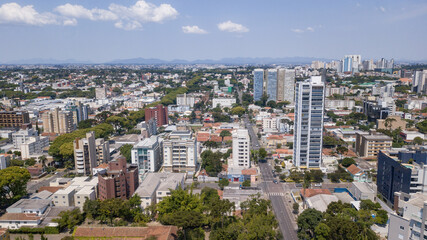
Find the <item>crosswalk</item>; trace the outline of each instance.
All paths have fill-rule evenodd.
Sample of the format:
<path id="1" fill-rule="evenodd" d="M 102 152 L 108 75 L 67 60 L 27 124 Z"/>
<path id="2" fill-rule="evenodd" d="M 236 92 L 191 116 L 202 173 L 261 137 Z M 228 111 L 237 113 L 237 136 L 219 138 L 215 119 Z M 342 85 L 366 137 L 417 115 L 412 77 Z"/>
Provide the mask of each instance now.
<path id="1" fill-rule="evenodd" d="M 286 194 L 282 192 L 271 192 L 266 195 L 271 196 L 283 196 Z"/>

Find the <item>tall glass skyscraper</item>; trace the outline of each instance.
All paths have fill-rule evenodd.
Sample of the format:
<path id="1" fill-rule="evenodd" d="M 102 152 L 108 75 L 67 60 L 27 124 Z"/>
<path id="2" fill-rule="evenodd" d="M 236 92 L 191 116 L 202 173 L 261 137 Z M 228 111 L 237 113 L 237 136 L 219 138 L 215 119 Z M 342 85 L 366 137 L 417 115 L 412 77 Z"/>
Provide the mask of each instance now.
<path id="1" fill-rule="evenodd" d="M 264 74 L 264 70 L 262 69 L 254 69 L 254 73 L 253 71 L 254 77 L 254 101 L 260 101 L 263 94 L 263 90 Z"/>
<path id="2" fill-rule="evenodd" d="M 324 91 L 325 87 L 320 76 L 312 76 L 311 78 L 306 80 L 303 82 L 297 82 L 295 92 L 295 110 L 294 133 L 294 163 L 298 168 L 316 169 L 320 168 L 322 161 L 322 137 L 323 125 L 324 103 Z"/>
<path id="3" fill-rule="evenodd" d="M 278 70 L 276 69 L 268 69 L 267 74 L 267 87 L 266 92 L 268 97 L 268 101 L 274 100 L 272 101 L 277 101 L 277 90 Z"/>

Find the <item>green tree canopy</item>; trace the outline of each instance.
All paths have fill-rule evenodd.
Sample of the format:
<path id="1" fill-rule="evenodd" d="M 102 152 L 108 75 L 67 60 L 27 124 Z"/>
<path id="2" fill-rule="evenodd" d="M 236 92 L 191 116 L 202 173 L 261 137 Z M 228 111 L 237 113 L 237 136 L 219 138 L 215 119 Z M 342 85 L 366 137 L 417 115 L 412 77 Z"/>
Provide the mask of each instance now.
<path id="1" fill-rule="evenodd" d="M 0 205 L 3 209 L 7 206 L 17 201 L 27 194 L 26 190 L 27 184 L 31 177 L 27 169 L 16 166 L 11 166 L 13 167 L 8 167 L 4 169 L 0 170 Z"/>

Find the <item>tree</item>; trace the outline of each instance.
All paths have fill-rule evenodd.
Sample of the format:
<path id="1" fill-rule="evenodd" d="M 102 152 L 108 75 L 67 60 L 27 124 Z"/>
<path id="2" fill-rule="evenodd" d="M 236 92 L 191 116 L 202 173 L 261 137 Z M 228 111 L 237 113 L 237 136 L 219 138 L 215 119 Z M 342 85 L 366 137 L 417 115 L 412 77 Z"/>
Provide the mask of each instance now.
<path id="1" fill-rule="evenodd" d="M 264 148 L 260 148 L 258 154 L 259 152 L 259 158 L 261 159 L 265 159 L 266 158 L 268 153 L 267 152 Z"/>
<path id="2" fill-rule="evenodd" d="M 58 215 L 61 218 L 55 219 L 53 221 L 58 223 L 60 229 L 62 230 L 67 229 L 71 232 L 74 228 L 74 227 L 80 224 L 84 221 L 85 218 L 83 214 L 81 214 L 80 210 L 81 209 L 77 208 L 73 210 L 63 211 Z"/>
<path id="3" fill-rule="evenodd" d="M 222 191 L 224 188 L 224 187 L 229 185 L 229 180 L 227 178 L 223 178 L 219 180 L 218 185 Z"/>
<path id="4" fill-rule="evenodd" d="M 342 155 L 343 155 L 348 152 L 348 149 L 346 147 L 342 146 L 339 146 L 336 148 L 337 154 L 338 152 L 341 156 L 342 159 Z"/>
<path id="5" fill-rule="evenodd" d="M 322 222 L 318 224 L 314 231 L 316 237 L 314 238 L 317 240 L 329 240 L 330 230 L 329 226 Z"/>
<path id="6" fill-rule="evenodd" d="M 301 239 L 312 239 L 314 236 L 314 231 L 322 219 L 323 217 L 323 213 L 315 209 L 306 209 L 299 215 L 297 219 L 298 229 L 298 237 Z"/>
<path id="7" fill-rule="evenodd" d="M 94 119 L 89 119 L 81 121 L 78 124 L 78 129 L 83 129 L 90 128 L 94 126 L 95 126 L 97 121 Z"/>
<path id="8" fill-rule="evenodd" d="M 133 146 L 132 144 L 125 144 L 120 147 L 120 154 L 125 157 L 127 162 L 130 163 L 132 159 L 131 158 L 131 153 Z"/>
<path id="9" fill-rule="evenodd" d="M 229 132 L 231 131 L 225 130 L 223 130 L 222 132 L 221 130 L 220 137 L 222 137 L 222 140 L 224 140 L 224 137 L 233 135 Z"/>
<path id="10" fill-rule="evenodd" d="M 355 160 L 352 158 L 344 158 L 341 163 L 342 166 L 346 168 L 347 168 L 353 164 L 356 164 Z"/>
<path id="11" fill-rule="evenodd" d="M 221 161 L 222 157 L 222 153 L 220 152 L 212 152 L 211 150 L 207 150 L 203 152 L 202 152 L 201 156 L 202 162 L 202 168 L 205 169 L 208 174 L 212 176 L 217 176 L 219 172 L 223 171 L 222 170 L 222 163 Z"/>
<path id="12" fill-rule="evenodd" d="M 413 143 L 417 145 L 422 145 L 424 141 L 421 137 L 416 137 L 413 139 Z"/>
<path id="13" fill-rule="evenodd" d="M 296 202 L 294 202 L 293 205 L 293 212 L 294 214 L 298 214 L 299 210 L 299 204 Z"/>
<path id="14" fill-rule="evenodd" d="M 243 180 L 242 186 L 245 187 L 250 187 L 251 185 L 251 181 L 249 180 L 245 180 L 244 182 Z"/>
<path id="15" fill-rule="evenodd" d="M 238 115 L 240 117 L 245 113 L 245 109 L 244 108 L 240 106 L 235 106 L 237 107 L 232 108 L 230 112 L 233 115 Z"/>
<path id="16" fill-rule="evenodd" d="M 396 119 L 394 118 L 387 117 L 389 118 L 386 118 L 384 122 L 384 126 L 390 130 L 392 126 L 392 123 L 396 121 Z"/>
<path id="17" fill-rule="evenodd" d="M 8 167 L 4 169 L 0 170 L 0 205 L 3 209 L 7 206 L 17 201 L 27 194 L 26 189 L 27 183 L 31 178 L 30 174 L 27 169 L 15 166 L 11 166 L 13 167 Z"/>
<path id="18" fill-rule="evenodd" d="M 267 106 L 271 108 L 276 108 L 277 104 L 276 101 L 272 100 L 271 100 L 267 102 Z"/>
<path id="19" fill-rule="evenodd" d="M 219 143 L 215 142 L 216 141 L 208 140 L 210 141 L 205 141 L 203 144 L 203 146 L 207 147 L 208 149 L 217 148 L 219 147 Z"/>

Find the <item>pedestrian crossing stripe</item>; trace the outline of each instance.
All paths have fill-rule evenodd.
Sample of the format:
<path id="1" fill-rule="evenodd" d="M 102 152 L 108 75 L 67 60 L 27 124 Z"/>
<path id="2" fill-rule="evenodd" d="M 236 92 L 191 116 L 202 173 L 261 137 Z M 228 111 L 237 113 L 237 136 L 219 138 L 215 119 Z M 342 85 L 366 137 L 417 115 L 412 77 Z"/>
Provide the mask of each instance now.
<path id="1" fill-rule="evenodd" d="M 281 192 L 271 192 L 273 193 L 268 193 L 268 196 L 284 196 L 285 194 Z"/>

